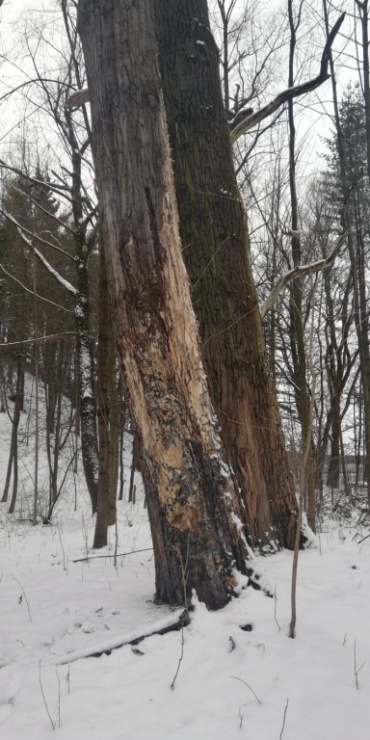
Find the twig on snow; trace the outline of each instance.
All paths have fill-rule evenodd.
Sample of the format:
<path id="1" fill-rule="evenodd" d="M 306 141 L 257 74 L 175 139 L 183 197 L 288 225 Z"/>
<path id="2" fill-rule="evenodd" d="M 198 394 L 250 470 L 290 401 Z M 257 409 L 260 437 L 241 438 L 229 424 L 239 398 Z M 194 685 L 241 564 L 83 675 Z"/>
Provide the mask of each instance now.
<path id="1" fill-rule="evenodd" d="M 43 687 L 41 675 L 41 658 L 39 661 L 39 683 L 41 692 L 45 707 L 47 713 L 51 724 L 54 731 L 56 728 L 55 724 L 54 722 L 49 711 L 48 705 L 46 699 Z"/>
<path id="2" fill-rule="evenodd" d="M 279 740 L 282 740 L 285 726 L 287 711 L 288 707 L 289 699 L 287 699 L 284 711 L 283 720 L 282 726 L 279 738 Z"/>
<path id="3" fill-rule="evenodd" d="M 92 557 L 88 555 L 82 558 L 72 560 L 73 563 L 88 561 L 96 559 L 105 558 L 110 558 L 115 557 L 113 558 L 121 557 L 143 552 L 152 551 L 154 547 L 149 547 L 151 548 L 146 548 L 127 552 L 123 553 L 117 553 L 105 555 L 100 555 Z"/>
<path id="4" fill-rule="evenodd" d="M 241 682 L 245 685 L 246 685 L 248 689 L 249 689 L 256 699 L 261 706 L 262 703 L 258 696 L 247 682 L 240 678 L 235 676 L 230 676 L 230 678 L 232 678 Z"/>
<path id="5" fill-rule="evenodd" d="M 357 668 L 357 659 L 356 644 L 356 640 L 354 640 L 354 669 L 355 681 L 356 689 L 359 690 L 359 685 L 358 676 L 360 672 L 364 666 L 366 662 L 366 660 L 364 660 L 359 668 Z"/>
<path id="6" fill-rule="evenodd" d="M 24 589 L 22 585 L 15 576 L 11 574 L 11 576 L 16 582 L 19 586 L 21 589 L 23 595 L 26 602 L 27 607 L 30 621 L 32 622 L 32 617 L 31 615 L 29 603 Z"/>

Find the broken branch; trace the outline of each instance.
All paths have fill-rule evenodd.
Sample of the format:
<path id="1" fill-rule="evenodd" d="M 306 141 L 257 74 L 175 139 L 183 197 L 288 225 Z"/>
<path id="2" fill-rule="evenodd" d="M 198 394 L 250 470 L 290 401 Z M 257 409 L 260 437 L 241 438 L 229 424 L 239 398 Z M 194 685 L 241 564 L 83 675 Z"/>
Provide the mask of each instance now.
<path id="1" fill-rule="evenodd" d="M 328 66 L 332 44 L 342 24 L 346 14 L 342 13 L 330 32 L 322 54 L 320 69 L 319 74 L 313 79 L 301 84 L 288 88 L 279 94 L 265 106 L 251 115 L 249 111 L 245 111 L 245 116 L 240 120 L 240 112 L 236 118 L 230 123 L 231 135 L 231 141 L 233 145 L 240 137 L 267 117 L 271 115 L 280 107 L 290 100 L 314 90 L 331 77 L 328 71 Z"/>

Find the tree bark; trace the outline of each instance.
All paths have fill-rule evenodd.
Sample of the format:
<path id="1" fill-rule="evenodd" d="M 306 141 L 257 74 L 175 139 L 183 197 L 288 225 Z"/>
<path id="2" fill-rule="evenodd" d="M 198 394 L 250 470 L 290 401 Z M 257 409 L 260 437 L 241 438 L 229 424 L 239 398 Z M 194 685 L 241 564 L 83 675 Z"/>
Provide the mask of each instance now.
<path id="1" fill-rule="evenodd" d="M 329 461 L 327 479 L 327 484 L 330 489 L 339 489 L 340 477 L 340 443 L 341 429 L 340 410 L 339 403 L 336 403 L 334 409 L 332 426 L 331 431 L 330 460 Z"/>
<path id="2" fill-rule="evenodd" d="M 201 360 L 196 322 L 192 309 L 186 273 L 182 262 L 177 213 L 165 116 L 156 61 L 153 4 L 150 0 L 119 0 L 79 0 L 79 28 L 84 50 L 91 101 L 93 132 L 93 148 L 110 287 L 114 298 L 115 330 L 118 350 L 125 372 L 132 412 L 141 441 L 142 459 L 155 559 L 157 600 L 173 604 L 187 603 L 193 588 L 210 609 L 222 607 L 229 599 L 235 585 L 234 567 L 245 572 L 245 547 L 241 536 L 238 501 L 232 479 L 222 458 Z"/>
<path id="3" fill-rule="evenodd" d="M 99 441 L 99 464 L 97 498 L 97 514 L 93 546 L 95 548 L 100 548 L 107 545 L 108 527 L 111 522 L 111 471 L 111 447 L 110 424 L 109 379 L 109 356 L 111 350 L 109 346 L 109 331 L 108 326 L 110 322 L 109 308 L 108 287 L 105 259 L 103 246 L 101 244 L 100 251 L 99 302 L 99 319 L 97 365 L 97 381 L 96 379 Z"/>
<path id="4" fill-rule="evenodd" d="M 293 548 L 296 522 L 296 505 L 292 478 L 287 459 L 274 386 L 266 356 L 262 325 L 250 262 L 247 224 L 236 181 L 228 126 L 223 106 L 218 66 L 218 51 L 210 30 L 206 0 L 160 0 L 156 5 L 158 38 L 163 85 L 174 165 L 183 252 L 191 283 L 193 304 L 200 327 L 203 356 L 212 400 L 221 425 L 222 440 L 242 491 L 249 537 L 252 546 L 264 546 L 272 543 Z"/>
<path id="5" fill-rule="evenodd" d="M 11 480 L 12 470 L 13 468 L 13 490 L 11 504 L 9 511 L 11 514 L 14 510 L 16 501 L 18 485 L 18 429 L 20 418 L 20 413 L 23 406 L 23 374 L 24 376 L 23 364 L 21 355 L 17 356 L 17 370 L 16 391 L 14 400 L 14 404 L 11 439 L 6 478 L 3 494 L 1 499 L 1 503 L 7 503 Z"/>
<path id="6" fill-rule="evenodd" d="M 116 352 L 112 318 L 112 309 L 109 298 L 109 291 L 108 293 L 108 309 L 109 319 L 107 327 L 108 347 L 108 391 L 109 413 L 109 501 L 108 524 L 112 526 L 116 523 L 117 507 L 116 503 L 117 499 L 118 476 L 119 470 L 119 444 L 120 428 L 119 430 L 120 416 L 119 399 L 117 383 L 117 375 Z"/>
<path id="7" fill-rule="evenodd" d="M 78 375 L 79 391 L 79 407 L 81 430 L 81 450 L 85 477 L 91 501 L 93 514 L 97 509 L 98 483 L 98 452 L 97 413 L 94 383 L 94 343 L 90 334 L 90 305 L 88 263 L 89 252 L 91 248 L 87 243 L 87 230 L 84 221 L 82 175 L 82 157 L 73 126 L 70 112 L 65 109 L 67 137 L 71 152 L 72 182 L 71 192 L 74 229 L 74 239 L 76 274 L 76 286 L 77 290 L 75 314 L 77 339 L 77 359 L 79 367 Z"/>

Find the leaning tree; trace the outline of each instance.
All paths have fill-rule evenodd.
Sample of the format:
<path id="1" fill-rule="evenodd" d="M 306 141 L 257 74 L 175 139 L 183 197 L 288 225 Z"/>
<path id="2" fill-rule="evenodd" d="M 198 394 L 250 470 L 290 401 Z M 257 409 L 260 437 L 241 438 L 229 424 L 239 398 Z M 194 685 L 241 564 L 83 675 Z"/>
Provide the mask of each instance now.
<path id="1" fill-rule="evenodd" d="M 164 94 L 173 158 L 184 258 L 191 283 L 193 305 L 200 327 L 203 357 L 213 404 L 221 426 L 221 436 L 242 493 L 248 535 L 253 546 L 266 546 L 273 542 L 286 547 L 294 547 L 296 509 L 293 480 L 289 468 L 274 385 L 267 358 L 262 323 L 251 266 L 247 222 L 235 175 L 229 126 L 223 104 L 219 71 L 219 52 L 210 29 L 207 0 L 160 0 L 156 5 L 156 20 Z"/>
<path id="2" fill-rule="evenodd" d="M 202 363 L 197 326 L 191 303 L 187 274 L 182 259 L 177 209 L 166 120 L 157 64 L 153 3 L 149 0 L 138 3 L 127 0 L 79 0 L 79 29 L 84 49 L 92 112 L 92 141 L 109 281 L 114 307 L 116 341 L 125 373 L 133 414 L 142 445 L 142 470 L 144 475 L 155 558 L 157 600 L 183 604 L 194 588 L 210 609 L 225 605 L 236 584 L 236 570 L 246 572 L 246 548 L 241 520 L 242 514 L 237 488 L 225 460 L 218 435 Z"/>

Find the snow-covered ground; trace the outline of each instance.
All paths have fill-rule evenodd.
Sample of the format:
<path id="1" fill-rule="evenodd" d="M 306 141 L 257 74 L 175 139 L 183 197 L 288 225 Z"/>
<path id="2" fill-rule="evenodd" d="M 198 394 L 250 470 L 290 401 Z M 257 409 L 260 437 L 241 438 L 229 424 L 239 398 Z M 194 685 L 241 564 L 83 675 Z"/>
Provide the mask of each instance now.
<path id="1" fill-rule="evenodd" d="M 189 627 L 182 631 L 148 637 L 136 646 L 126 645 L 100 657 L 82 657 L 157 628 L 177 616 L 175 612 L 153 604 L 154 570 L 149 529 L 142 501 L 135 505 L 119 502 L 118 553 L 133 553 L 114 560 L 115 534 L 112 530 L 110 546 L 102 553 L 110 557 L 73 562 L 84 557 L 92 538 L 93 525 L 84 496 L 79 496 L 77 512 L 67 505 L 68 493 L 60 504 L 53 525 L 32 527 L 28 522 L 12 520 L 1 507 L 0 521 L 0 740 L 45 740 L 53 731 L 62 740 L 235 740 L 370 740 L 370 539 L 358 542 L 369 533 L 365 526 L 359 534 L 352 526 L 338 526 L 325 519 L 318 547 L 299 554 L 298 616 L 296 640 L 288 638 L 292 553 L 284 552 L 256 560 L 277 599 L 247 588 L 221 612 L 210 613 L 196 600 Z M 0 436 L 4 451 L 0 458 L 2 480 L 6 463 L 4 436 Z M 182 655 L 174 689 L 170 689 Z M 68 491 L 72 504 L 75 492 Z"/>

